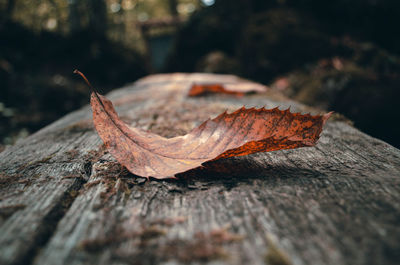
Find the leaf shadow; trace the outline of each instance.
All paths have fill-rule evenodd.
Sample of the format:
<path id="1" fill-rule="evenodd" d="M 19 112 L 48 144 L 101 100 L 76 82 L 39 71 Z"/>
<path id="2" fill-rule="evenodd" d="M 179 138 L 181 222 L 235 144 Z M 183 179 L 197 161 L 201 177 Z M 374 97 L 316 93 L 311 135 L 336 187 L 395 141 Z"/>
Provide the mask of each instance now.
<path id="1" fill-rule="evenodd" d="M 285 164 L 262 164 L 251 162 L 251 159 L 229 158 L 205 163 L 202 168 L 197 168 L 177 175 L 178 180 L 165 180 L 170 185 L 175 185 L 181 189 L 194 190 L 205 190 L 215 186 L 223 186 L 228 191 L 241 185 L 254 185 L 254 181 L 263 182 L 268 182 L 268 185 L 280 184 L 289 185 L 303 185 L 312 180 L 321 179 L 326 179 L 327 175 L 319 171 L 304 167 Z"/>

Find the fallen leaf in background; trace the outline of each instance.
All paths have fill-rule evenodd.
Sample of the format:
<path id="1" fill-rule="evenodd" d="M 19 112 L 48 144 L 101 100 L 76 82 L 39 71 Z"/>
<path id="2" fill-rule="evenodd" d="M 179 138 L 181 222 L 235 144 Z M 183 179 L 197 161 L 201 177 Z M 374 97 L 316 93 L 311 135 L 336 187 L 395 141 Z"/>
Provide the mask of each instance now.
<path id="1" fill-rule="evenodd" d="M 285 90 L 290 86 L 290 82 L 289 82 L 288 78 L 284 77 L 282 77 L 278 79 L 272 84 L 272 87 L 280 91 L 284 91 Z"/>
<path id="2" fill-rule="evenodd" d="M 194 97 L 201 96 L 209 94 L 228 94 L 232 95 L 241 96 L 251 93 L 259 93 L 267 91 L 267 87 L 256 83 L 246 82 L 241 83 L 229 84 L 193 84 L 187 96 Z"/>
<path id="3" fill-rule="evenodd" d="M 282 111 L 277 108 L 268 110 L 264 108 L 258 109 L 253 108 L 249 109 L 242 108 L 230 114 L 225 112 L 213 119 L 209 119 L 187 134 L 169 139 L 137 128 L 130 127 L 119 118 L 111 102 L 106 98 L 93 90 L 91 97 L 91 105 L 93 112 L 93 119 L 96 130 L 107 148 L 116 159 L 131 172 L 142 177 L 153 177 L 158 179 L 173 178 L 175 174 L 180 173 L 199 167 L 205 162 L 217 159 L 246 155 L 258 152 L 264 152 L 308 146 L 313 146 L 318 139 L 324 124 L 331 114 L 312 116 L 308 114 L 304 115 L 297 113 L 292 113 L 288 110 Z M 84 76 L 77 71 L 86 81 L 90 84 Z"/>
<path id="4" fill-rule="evenodd" d="M 339 57 L 334 57 L 332 60 L 332 64 L 335 69 L 339 71 L 343 70 L 343 66 L 344 67 L 342 59 L 338 58 Z"/>

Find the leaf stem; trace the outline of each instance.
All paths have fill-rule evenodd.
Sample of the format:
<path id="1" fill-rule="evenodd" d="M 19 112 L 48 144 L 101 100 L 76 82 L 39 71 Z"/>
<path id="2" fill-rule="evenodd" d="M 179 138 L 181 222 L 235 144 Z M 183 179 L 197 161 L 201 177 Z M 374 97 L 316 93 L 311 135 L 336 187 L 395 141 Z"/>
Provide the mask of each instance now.
<path id="1" fill-rule="evenodd" d="M 75 74 L 77 74 L 81 76 L 84 80 L 91 90 L 97 94 L 99 94 L 98 92 L 91 84 L 83 73 L 76 69 L 72 72 Z"/>

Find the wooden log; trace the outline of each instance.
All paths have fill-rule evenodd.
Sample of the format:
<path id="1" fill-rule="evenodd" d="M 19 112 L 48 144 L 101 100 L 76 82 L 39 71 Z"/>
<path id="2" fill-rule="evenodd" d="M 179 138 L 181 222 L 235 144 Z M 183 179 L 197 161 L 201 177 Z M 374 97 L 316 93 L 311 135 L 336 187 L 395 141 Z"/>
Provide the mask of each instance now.
<path id="1" fill-rule="evenodd" d="M 400 151 L 386 143 L 366 135 L 340 119 L 331 119 L 327 124 L 319 142 L 315 147 L 256 154 L 211 162 L 206 169 L 192 171 L 182 175 L 179 180 L 157 181 L 133 177 L 107 153 L 93 128 L 90 110 L 87 106 L 68 115 L 24 140 L 0 153 L 0 264 L 272 264 L 398 264 L 400 260 Z M 169 137 L 185 133 L 201 122 L 226 110 L 231 111 L 241 107 L 290 107 L 294 111 L 308 112 L 310 108 L 271 92 L 244 96 L 216 95 L 194 98 L 186 97 L 192 82 L 237 83 L 250 84 L 234 76 L 200 74 L 168 74 L 151 76 L 109 94 L 121 117 L 132 125 Z"/>

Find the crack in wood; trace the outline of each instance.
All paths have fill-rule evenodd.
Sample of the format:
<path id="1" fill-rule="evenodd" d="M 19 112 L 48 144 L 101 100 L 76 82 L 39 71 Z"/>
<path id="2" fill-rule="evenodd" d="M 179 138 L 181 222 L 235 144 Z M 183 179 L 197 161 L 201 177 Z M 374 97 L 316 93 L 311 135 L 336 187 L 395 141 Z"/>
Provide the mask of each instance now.
<path id="1" fill-rule="evenodd" d="M 58 224 L 68 210 L 71 206 L 74 201 L 79 194 L 79 192 L 84 186 L 91 174 L 92 163 L 89 161 L 87 161 L 84 166 L 87 178 L 75 178 L 73 184 L 69 187 L 55 204 L 48 214 L 45 216 L 43 221 L 37 229 L 39 231 L 34 239 L 35 244 L 23 255 L 16 259 L 13 264 L 18 265 L 28 265 L 33 264 L 35 258 L 40 251 L 41 248 L 45 247 L 47 243 L 55 232 Z"/>

